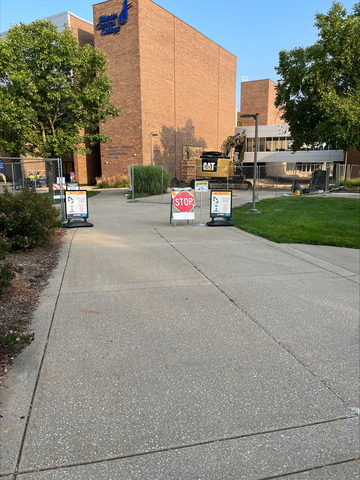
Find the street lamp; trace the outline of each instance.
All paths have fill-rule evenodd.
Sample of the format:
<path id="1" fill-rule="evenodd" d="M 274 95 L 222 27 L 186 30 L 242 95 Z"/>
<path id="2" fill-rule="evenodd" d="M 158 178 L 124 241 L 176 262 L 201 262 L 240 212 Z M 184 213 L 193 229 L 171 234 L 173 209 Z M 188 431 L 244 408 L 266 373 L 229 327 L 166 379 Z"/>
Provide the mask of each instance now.
<path id="1" fill-rule="evenodd" d="M 254 161 L 253 182 L 253 188 L 252 205 L 252 209 L 249 211 L 252 213 L 261 213 L 256 209 L 255 202 L 255 192 L 256 188 L 257 170 L 257 163 L 258 141 L 258 127 L 259 113 L 254 114 L 256 115 L 248 114 L 241 115 L 242 118 L 253 118 L 255 121 L 255 150 Z"/>
<path id="2" fill-rule="evenodd" d="M 151 143 L 151 166 L 153 166 L 153 138 L 154 136 L 158 136 L 158 134 L 151 133 L 150 135 Z"/>

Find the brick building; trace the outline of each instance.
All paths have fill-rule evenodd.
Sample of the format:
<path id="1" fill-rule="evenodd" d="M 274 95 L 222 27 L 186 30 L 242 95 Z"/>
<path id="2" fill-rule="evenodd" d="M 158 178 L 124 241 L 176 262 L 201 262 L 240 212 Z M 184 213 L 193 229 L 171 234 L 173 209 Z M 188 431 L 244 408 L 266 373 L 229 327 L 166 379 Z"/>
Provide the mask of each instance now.
<path id="1" fill-rule="evenodd" d="M 91 147 L 92 153 L 85 155 L 73 154 L 68 158 L 63 158 L 63 173 L 68 179 L 70 173 L 75 171 L 77 179 L 83 184 L 95 183 L 95 177 L 101 175 L 100 154 L 99 146 Z M 64 12 L 46 18 L 51 21 L 60 31 L 65 28 L 64 25 L 67 24 L 72 30 L 80 45 L 90 44 L 94 45 L 94 32 L 93 23 L 87 21 L 69 12 Z M 45 165 L 37 165 L 32 168 L 27 165 L 24 168 L 24 173 L 26 177 L 29 173 L 29 167 L 32 173 L 39 170 L 41 174 L 45 174 Z M 0 150 L 0 157 L 3 157 L 4 164 L 12 162 L 7 159 L 8 153 Z M 1 34 L 4 38 L 7 32 Z"/>
<path id="2" fill-rule="evenodd" d="M 289 127 L 281 118 L 281 111 L 275 107 L 276 83 L 268 79 L 241 83 L 241 110 L 238 114 L 236 133 L 246 129 L 247 136 L 244 160 L 244 165 L 252 165 L 254 161 L 255 143 L 255 120 L 251 118 L 244 118 L 240 116 L 259 113 L 258 146 L 257 161 L 266 173 L 271 174 L 275 171 L 282 175 L 292 175 L 294 169 L 307 172 L 313 171 L 323 165 L 343 162 L 345 153 L 341 150 L 334 150 L 329 146 L 319 147 L 311 149 L 305 146 L 293 155 L 292 148 L 292 143 Z"/>
<path id="3" fill-rule="evenodd" d="M 95 178 L 101 176 L 100 153 L 99 145 L 91 147 L 91 153 L 89 154 L 83 155 L 72 153 L 69 158 L 63 158 L 63 174 L 68 180 L 70 172 L 75 172 L 76 178 L 82 185 L 93 184 L 95 183 Z M 80 45 L 89 44 L 94 45 L 94 30 L 93 23 L 84 20 L 70 12 L 64 12 L 47 18 L 57 26 L 59 30 L 63 30 L 65 23 L 71 28 Z"/>
<path id="4" fill-rule="evenodd" d="M 241 82 L 241 111 L 237 115 L 237 133 L 245 128 L 248 137 L 244 162 L 252 164 L 253 160 L 255 129 L 255 120 L 251 118 L 242 118 L 241 115 L 259 113 L 259 148 L 258 161 L 264 165 L 270 162 L 283 164 L 296 163 L 307 169 L 310 164 L 315 165 L 322 162 L 339 163 L 344 164 L 344 152 L 340 150 L 333 150 L 328 147 L 311 149 L 305 147 L 295 155 L 291 153 L 292 143 L 288 127 L 281 118 L 281 112 L 274 105 L 276 94 L 276 83 L 267 79 L 245 82 Z M 360 176 L 360 150 L 350 150 L 348 154 L 348 172 L 354 178 Z"/>
<path id="5" fill-rule="evenodd" d="M 152 1 L 148 0 L 132 0 L 131 5 L 122 0 L 112 0 L 94 5 L 94 42 L 96 47 L 106 52 L 108 56 L 108 74 L 114 78 L 112 101 L 124 110 L 118 119 L 110 119 L 100 127 L 100 132 L 112 136 L 113 142 L 100 145 L 102 174 L 126 173 L 130 164 L 151 164 L 151 134 L 157 134 L 153 138 L 154 164 L 180 165 L 184 145 L 201 146 L 215 150 L 220 148 L 224 139 L 233 134 L 235 125 L 236 79 L 236 57 Z M 107 29 L 118 27 L 121 14 L 126 9 L 127 19 L 117 33 L 107 33 Z M 117 19 L 109 20 L 117 27 L 100 25 L 101 21 L 116 13 Z"/>
<path id="6" fill-rule="evenodd" d="M 66 21 L 81 44 L 89 43 L 106 52 L 108 57 L 108 73 L 113 79 L 113 92 L 111 101 L 123 110 L 119 118 L 111 119 L 99 126 L 101 133 L 111 136 L 113 141 L 96 146 L 88 156 L 75 154 L 63 159 L 64 174 L 68 176 L 71 171 L 75 171 L 76 179 L 82 184 L 93 184 L 97 176 L 128 172 L 128 164 L 151 164 L 151 134 L 153 134 L 153 158 L 155 164 L 179 165 L 183 157 L 184 146 L 195 146 L 217 150 L 228 136 L 233 134 L 236 121 L 235 111 L 236 97 L 236 57 L 155 3 L 151 0 L 110 0 L 93 6 L 94 25 L 68 12 L 48 17 L 61 30 Z"/>
<path id="7" fill-rule="evenodd" d="M 241 84 L 241 112 L 238 113 L 238 126 L 255 126 L 255 120 L 251 118 L 241 118 L 241 115 L 246 114 L 252 114 L 259 113 L 259 125 L 281 125 L 285 123 L 281 118 L 281 112 L 275 107 L 276 87 L 276 83 L 269 79 L 261 80 L 243 82 Z"/>

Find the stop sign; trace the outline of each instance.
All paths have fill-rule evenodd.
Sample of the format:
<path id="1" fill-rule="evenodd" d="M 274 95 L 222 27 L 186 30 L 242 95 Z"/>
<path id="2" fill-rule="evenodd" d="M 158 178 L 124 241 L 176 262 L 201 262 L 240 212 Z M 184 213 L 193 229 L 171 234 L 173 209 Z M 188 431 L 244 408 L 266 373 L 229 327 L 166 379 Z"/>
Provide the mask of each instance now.
<path id="1" fill-rule="evenodd" d="M 190 212 L 194 207 L 194 197 L 192 193 L 187 191 L 182 191 L 184 192 L 178 192 L 174 197 L 173 201 L 174 203 L 174 207 L 180 212 Z"/>

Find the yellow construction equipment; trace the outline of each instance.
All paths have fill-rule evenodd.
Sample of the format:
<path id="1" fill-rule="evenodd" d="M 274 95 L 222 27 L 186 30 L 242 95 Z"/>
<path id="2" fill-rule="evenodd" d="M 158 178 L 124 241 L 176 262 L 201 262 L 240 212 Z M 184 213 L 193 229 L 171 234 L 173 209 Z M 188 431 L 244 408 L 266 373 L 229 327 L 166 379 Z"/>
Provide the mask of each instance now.
<path id="1" fill-rule="evenodd" d="M 209 188 L 212 189 L 224 188 L 225 187 L 243 189 L 247 189 L 252 187 L 251 182 L 247 181 L 242 167 L 245 151 L 246 131 L 244 130 L 234 136 L 230 136 L 222 143 L 221 152 L 217 152 L 213 151 L 205 152 L 196 161 L 196 179 L 204 179 L 209 180 Z M 194 180 L 192 180 L 190 186 L 194 187 Z"/>

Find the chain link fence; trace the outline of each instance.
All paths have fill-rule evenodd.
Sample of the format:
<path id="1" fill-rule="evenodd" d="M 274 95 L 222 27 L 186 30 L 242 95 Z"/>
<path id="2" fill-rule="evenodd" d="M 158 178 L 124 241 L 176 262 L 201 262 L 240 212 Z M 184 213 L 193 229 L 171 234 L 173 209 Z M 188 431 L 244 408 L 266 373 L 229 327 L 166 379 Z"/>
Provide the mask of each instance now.
<path id="1" fill-rule="evenodd" d="M 0 177 L 0 188 L 2 192 L 6 189 L 16 195 L 26 187 L 34 188 L 40 194 L 48 197 L 60 210 L 62 217 L 65 212 L 65 199 L 62 166 L 62 159 L 56 159 L 17 158 L 10 157 L 0 157 L 0 173 L 4 173 Z"/>
<path id="2" fill-rule="evenodd" d="M 255 197 L 257 201 L 267 198 L 274 198 L 286 195 L 311 195 L 328 192 L 339 187 L 341 176 L 344 172 L 340 169 L 344 165 L 330 163 L 282 164 L 269 163 L 257 167 L 255 187 Z M 166 169 L 170 175 L 170 188 L 177 187 L 194 187 L 196 181 L 205 180 L 209 181 L 209 190 L 233 190 L 233 205 L 247 203 L 252 201 L 254 180 L 254 165 L 246 165 L 239 168 L 217 165 L 215 170 L 211 171 L 214 166 L 206 166 L 207 170 L 202 166 L 189 165 L 184 162 L 177 166 L 157 166 L 153 168 Z M 159 196 L 140 199 L 142 201 L 170 203 L 170 196 L 163 193 Z M 143 167 L 143 165 L 134 165 L 129 167 L 129 175 L 132 193 L 137 191 L 136 184 L 136 177 L 134 173 L 134 167 Z M 162 184 L 161 192 L 166 190 L 166 185 Z M 158 176 L 162 179 L 167 176 L 162 173 Z M 136 199 L 132 197 L 132 202 Z"/>

